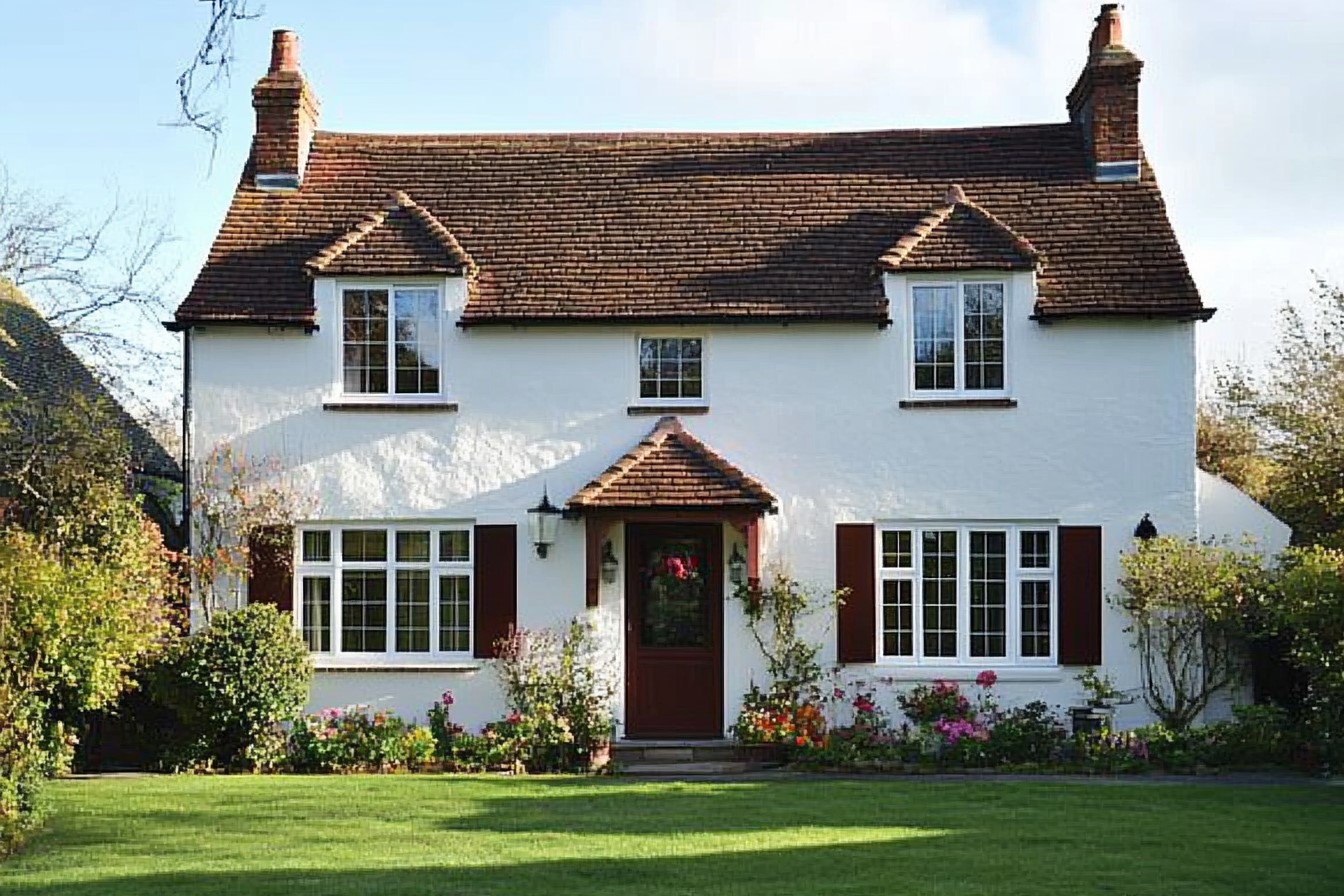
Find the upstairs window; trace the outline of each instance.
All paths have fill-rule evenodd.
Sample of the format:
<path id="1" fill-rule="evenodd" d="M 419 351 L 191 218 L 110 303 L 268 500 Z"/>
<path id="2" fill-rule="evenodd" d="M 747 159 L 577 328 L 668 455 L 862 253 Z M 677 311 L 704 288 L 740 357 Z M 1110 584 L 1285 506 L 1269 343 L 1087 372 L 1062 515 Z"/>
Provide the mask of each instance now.
<path id="1" fill-rule="evenodd" d="M 639 339 L 639 400 L 649 402 L 686 400 L 701 401 L 704 397 L 702 338 L 644 337 Z"/>
<path id="2" fill-rule="evenodd" d="M 1001 282 L 972 281 L 957 283 L 919 284 L 912 287 L 912 327 L 913 388 L 917 392 L 973 393 L 980 394 L 1005 391 L 1005 284 Z"/>
<path id="3" fill-rule="evenodd" d="M 390 395 L 394 396 L 437 395 L 441 393 L 441 303 L 438 288 L 422 286 L 371 286 L 342 290 L 342 358 L 343 392 L 348 395 Z"/>

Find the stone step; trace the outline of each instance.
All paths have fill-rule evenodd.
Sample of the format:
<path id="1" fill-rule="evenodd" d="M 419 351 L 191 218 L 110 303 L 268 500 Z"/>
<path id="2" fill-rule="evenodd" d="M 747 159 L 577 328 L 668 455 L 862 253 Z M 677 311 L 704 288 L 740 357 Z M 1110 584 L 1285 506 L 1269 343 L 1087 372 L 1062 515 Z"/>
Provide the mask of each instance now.
<path id="1" fill-rule="evenodd" d="M 740 761 L 728 762 L 717 762 L 701 761 L 699 762 L 650 762 L 618 767 L 617 773 L 624 776 L 641 777 L 683 777 L 734 775 L 760 770 L 754 764 Z"/>
<path id="2" fill-rule="evenodd" d="M 612 745 L 611 756 L 612 769 L 615 773 L 634 776 L 661 776 L 733 775 L 776 767 L 780 764 L 780 755 L 769 748 L 744 747 L 732 741 L 715 740 L 711 741 L 621 741 Z"/>

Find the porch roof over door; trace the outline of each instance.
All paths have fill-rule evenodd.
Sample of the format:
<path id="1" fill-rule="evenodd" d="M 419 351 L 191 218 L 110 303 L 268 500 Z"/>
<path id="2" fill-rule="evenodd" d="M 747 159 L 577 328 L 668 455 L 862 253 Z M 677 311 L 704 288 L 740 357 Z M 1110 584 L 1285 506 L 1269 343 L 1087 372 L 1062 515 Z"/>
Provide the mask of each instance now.
<path id="1" fill-rule="evenodd" d="M 777 500 L 766 487 L 686 431 L 677 416 L 664 416 L 643 440 L 565 502 L 569 512 L 650 509 L 746 511 L 758 514 L 776 512 Z"/>

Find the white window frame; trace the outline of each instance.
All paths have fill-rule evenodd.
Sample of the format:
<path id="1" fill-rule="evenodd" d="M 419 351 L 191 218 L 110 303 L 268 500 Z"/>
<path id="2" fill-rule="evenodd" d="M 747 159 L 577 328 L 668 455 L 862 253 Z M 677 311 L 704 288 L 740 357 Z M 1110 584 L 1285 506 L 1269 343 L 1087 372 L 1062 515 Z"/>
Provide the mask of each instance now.
<path id="1" fill-rule="evenodd" d="M 906 374 L 908 394 L 913 398 L 934 399 L 984 399 L 1005 398 L 1011 396 L 1009 326 L 1011 318 L 1013 278 L 1000 276 L 972 276 L 953 279 L 929 280 L 911 280 L 906 285 L 905 317 L 907 364 Z M 915 325 L 914 304 L 916 288 L 950 288 L 956 289 L 956 308 L 954 366 L 954 389 L 916 389 Z M 1003 315 L 1003 389 L 966 389 L 965 381 L 965 287 L 972 284 L 997 284 L 1003 287 L 1004 300 Z"/>
<path id="2" fill-rule="evenodd" d="M 877 663 L 917 667 L 953 667 L 983 669 L 1001 669 L 1009 667 L 1057 668 L 1059 646 L 1058 523 L 1054 521 L 1023 520 L 1019 521 L 884 521 L 875 526 L 876 586 L 876 627 Z M 979 657 L 970 655 L 970 536 L 972 532 L 1006 532 L 1007 549 L 1006 590 L 1006 654 L 1002 657 Z M 957 532 L 957 655 L 953 657 L 925 657 L 922 582 L 922 531 L 949 531 Z M 1044 581 L 1050 584 L 1050 654 L 1045 657 L 1022 657 L 1021 582 Z M 883 613 L 886 581 L 903 580 L 912 582 L 913 656 L 888 655 L 885 650 Z M 1043 531 L 1049 534 L 1050 568 L 1022 568 L 1021 532 Z M 883 566 L 883 532 L 911 531 L 911 564 L 909 568 Z"/>
<path id="3" fill-rule="evenodd" d="M 332 584 L 329 608 L 331 651 L 309 651 L 318 665 L 390 666 L 459 663 L 472 657 L 474 650 L 475 579 L 474 570 L 476 552 L 474 526 L 467 522 L 437 521 L 355 521 L 308 523 L 299 525 L 295 542 L 293 588 L 293 615 L 295 627 L 302 637 L 304 624 L 303 583 L 307 577 L 327 577 Z M 348 651 L 342 650 L 342 576 L 347 571 L 384 570 L 386 575 L 386 650 L 381 652 Z M 396 651 L 396 573 L 398 569 L 428 570 L 429 574 L 429 651 Z M 465 576 L 468 581 L 468 601 L 467 648 L 460 651 L 440 651 L 439 646 L 440 624 L 440 579 L 445 576 Z M 382 530 L 386 541 L 386 561 L 345 561 L 342 555 L 341 533 L 346 530 Z M 430 558 L 428 562 L 395 560 L 396 533 L 427 531 L 430 537 Z M 442 560 L 439 556 L 439 534 L 446 531 L 466 532 L 469 559 L 465 561 Z M 304 561 L 303 556 L 304 532 L 327 532 L 330 539 L 330 561 Z"/>
<path id="4" fill-rule="evenodd" d="M 709 405 L 709 360 L 710 341 L 707 334 L 700 332 L 692 332 L 661 330 L 638 331 L 634 336 L 633 345 L 632 404 L 643 406 L 694 407 Z M 701 395 L 697 397 L 665 398 L 649 397 L 641 397 L 640 390 L 641 356 L 640 351 L 642 341 L 648 339 L 660 339 L 699 340 L 701 348 L 700 362 L 701 368 Z"/>
<path id="5" fill-rule="evenodd" d="M 447 346 L 449 323 L 446 307 L 446 290 L 443 280 L 427 278 L 399 278 L 392 280 L 340 280 L 335 283 L 335 297 L 334 377 L 332 385 L 334 400 L 341 404 L 439 404 L 448 399 L 450 392 L 447 381 Z M 348 392 L 345 388 L 344 344 L 344 326 L 345 318 L 344 293 L 351 290 L 387 290 L 389 299 L 388 344 L 388 392 L 377 393 Z M 434 290 L 436 294 L 435 306 L 439 316 L 439 391 L 431 393 L 396 393 L 395 388 L 395 292 L 399 289 Z"/>

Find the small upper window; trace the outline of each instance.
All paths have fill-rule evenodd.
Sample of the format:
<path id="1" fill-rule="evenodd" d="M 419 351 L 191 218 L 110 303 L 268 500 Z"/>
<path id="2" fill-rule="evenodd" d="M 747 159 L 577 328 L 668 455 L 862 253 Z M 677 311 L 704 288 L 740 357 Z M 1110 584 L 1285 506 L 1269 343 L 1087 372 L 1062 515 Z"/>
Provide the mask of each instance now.
<path id="1" fill-rule="evenodd" d="M 639 395 L 641 400 L 704 399 L 703 383 L 702 338 L 640 338 L 639 343 Z"/>
<path id="2" fill-rule="evenodd" d="M 342 290 L 342 358 L 343 390 L 346 395 L 438 395 L 441 390 L 441 321 L 439 291 L 432 287 L 372 287 Z"/>
<path id="3" fill-rule="evenodd" d="M 1002 391 L 1006 388 L 1004 346 L 1005 286 L 1002 282 L 977 282 L 919 285 L 912 287 L 912 335 L 913 383 L 915 391 L 973 392 Z"/>

